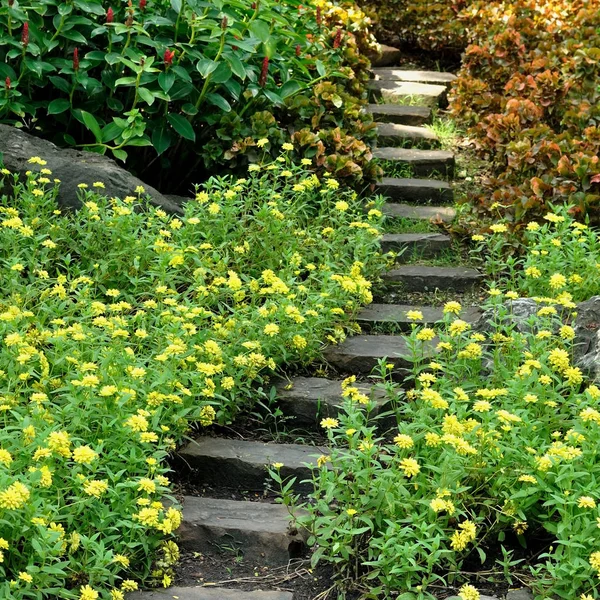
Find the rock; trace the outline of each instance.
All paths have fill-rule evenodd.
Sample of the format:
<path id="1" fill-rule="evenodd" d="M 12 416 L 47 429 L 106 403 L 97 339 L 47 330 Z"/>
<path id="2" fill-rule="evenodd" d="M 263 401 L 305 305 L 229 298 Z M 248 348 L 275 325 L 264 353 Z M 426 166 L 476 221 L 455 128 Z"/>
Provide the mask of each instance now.
<path id="1" fill-rule="evenodd" d="M 397 202 L 407 201 L 414 203 L 426 203 L 431 202 L 450 203 L 454 201 L 453 188 L 448 182 L 440 180 L 403 178 L 393 178 L 385 177 L 376 185 L 375 192 L 389 197 L 392 201 Z"/>
<path id="2" fill-rule="evenodd" d="M 392 284 L 402 284 L 404 291 L 413 292 L 430 292 L 436 289 L 443 290 L 466 291 L 471 289 L 481 281 L 483 277 L 477 270 L 467 267 L 431 267 L 415 265 L 406 265 L 387 272 L 382 275 L 383 280 Z"/>
<path id="3" fill-rule="evenodd" d="M 286 565 L 290 559 L 302 557 L 306 549 L 305 542 L 308 536 L 308 532 L 293 525 L 287 508 L 280 504 L 185 496 L 183 503 L 183 521 L 178 531 L 182 546 L 192 551 L 213 553 L 220 544 L 240 550 L 253 564 Z"/>
<path id="4" fill-rule="evenodd" d="M 418 104 L 432 107 L 437 105 L 444 107 L 447 105 L 447 89 L 445 85 L 434 85 L 410 82 L 377 80 L 372 80 L 367 84 L 372 97 L 376 99 L 383 99 L 384 102 L 389 103 L 396 101 L 403 102 L 409 98 L 413 104 Z"/>
<path id="5" fill-rule="evenodd" d="M 401 331 L 411 331 L 411 325 L 415 321 L 410 321 L 406 316 L 407 311 L 418 310 L 423 314 L 423 320 L 418 323 L 429 326 L 443 319 L 443 312 L 442 308 L 426 306 L 403 305 L 387 304 L 371 304 L 362 309 L 357 317 L 357 321 L 363 328 L 367 329 L 374 325 L 383 323 L 396 325 Z M 463 308 L 459 317 L 469 323 L 473 323 L 477 321 L 481 315 L 480 309 L 476 307 L 470 307 L 468 306 Z"/>
<path id="6" fill-rule="evenodd" d="M 517 331 L 524 333 L 530 332 L 531 328 L 528 322 L 531 317 L 535 316 L 540 307 L 540 305 L 530 298 L 519 298 L 505 303 L 511 312 L 510 323 L 516 326 Z M 477 332 L 485 332 L 490 330 L 489 322 L 493 317 L 495 313 L 494 308 L 484 312 L 473 328 Z"/>
<path id="7" fill-rule="evenodd" d="M 597 382 L 600 381 L 600 296 L 594 296 L 588 300 L 577 305 L 577 316 L 575 320 L 574 327 L 576 335 L 575 340 L 575 365 L 582 369 L 586 374 Z"/>
<path id="8" fill-rule="evenodd" d="M 435 173 L 441 174 L 442 176 L 449 177 L 453 176 L 455 164 L 455 158 L 452 152 L 441 150 L 432 150 L 410 149 L 387 147 L 375 148 L 373 154 L 377 159 L 397 162 L 405 164 L 412 169 L 412 173 L 417 177 L 429 177 Z"/>
<path id="9" fill-rule="evenodd" d="M 367 108 L 367 112 L 371 113 L 375 121 L 417 126 L 432 123 L 432 113 L 431 108 L 420 106 L 413 106 L 394 104 L 369 104 Z"/>
<path id="10" fill-rule="evenodd" d="M 452 222 L 456 216 L 456 210 L 450 207 L 426 206 L 419 206 L 397 203 L 383 203 L 382 211 L 385 216 L 392 218 L 398 218 L 418 220 Z"/>
<path id="11" fill-rule="evenodd" d="M 380 242 L 382 252 L 394 252 L 422 257 L 431 257 L 451 248 L 451 238 L 447 235 L 435 233 L 409 233 L 405 234 L 384 234 L 381 239 Z"/>
<path id="12" fill-rule="evenodd" d="M 381 51 L 378 57 L 374 57 L 371 59 L 373 67 L 384 67 L 393 65 L 399 61 L 402 55 L 401 50 L 381 43 L 380 47 Z"/>
<path id="13" fill-rule="evenodd" d="M 127 600 L 171 600 L 175 599 L 182 600 L 293 600 L 293 594 L 289 592 L 271 591 L 262 591 L 258 590 L 247 592 L 236 589 L 227 589 L 219 587 L 173 587 L 165 589 L 160 589 L 134 592 L 127 595 Z"/>
<path id="14" fill-rule="evenodd" d="M 507 591 L 506 600 L 533 600 L 534 596 L 529 590 L 525 588 L 520 589 Z"/>
<path id="15" fill-rule="evenodd" d="M 371 69 L 376 80 L 413 82 L 416 83 L 440 85 L 449 85 L 456 80 L 456 75 L 444 72 L 432 71 L 407 70 L 396 68 L 386 68 L 379 67 Z"/>
<path id="16" fill-rule="evenodd" d="M 39 166 L 28 163 L 29 158 L 36 156 L 46 161 L 45 168 L 52 170 L 52 178 L 57 178 L 61 181 L 58 202 L 60 206 L 70 209 L 77 208 L 81 205 L 78 196 L 78 184 L 85 183 L 92 189 L 93 182 L 102 182 L 106 188 L 100 190 L 104 196 L 124 198 L 129 195 L 137 195 L 134 190 L 139 186 L 143 186 L 150 199 L 150 203 L 172 214 L 179 214 L 183 212 L 180 205 L 168 199 L 158 191 L 117 165 L 111 158 L 95 153 L 59 148 L 50 142 L 26 133 L 14 127 L 0 124 L 0 153 L 4 167 L 23 176 L 27 170 L 39 171 Z"/>
<path id="17" fill-rule="evenodd" d="M 418 145 L 423 148 L 430 148 L 439 145 L 439 138 L 432 130 L 425 127 L 399 124 L 395 123 L 377 123 L 378 143 L 386 145 L 402 144 L 407 140 Z"/>

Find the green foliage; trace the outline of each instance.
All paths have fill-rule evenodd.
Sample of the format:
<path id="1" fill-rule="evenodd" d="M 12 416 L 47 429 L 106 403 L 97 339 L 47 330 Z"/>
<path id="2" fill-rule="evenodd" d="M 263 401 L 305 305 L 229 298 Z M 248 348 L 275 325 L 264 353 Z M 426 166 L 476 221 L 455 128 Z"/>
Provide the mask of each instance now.
<path id="1" fill-rule="evenodd" d="M 3 197 L 0 206 L 0 261 L 4 275 L 0 303 L 0 366 L 2 431 L 0 435 L 0 596 L 7 600 L 92 598 L 118 600 L 140 580 L 168 585 L 178 548 L 170 540 L 181 519 L 176 508 L 165 509 L 161 501 L 171 499 L 165 459 L 193 422 L 206 427 L 214 421 L 229 422 L 241 409 L 250 407 L 279 365 L 309 361 L 318 355 L 323 339 L 341 340 L 350 315 L 371 297 L 367 277 L 377 268 L 378 215 L 366 216 L 356 195 L 339 190 L 337 180 L 319 177 L 294 165 L 286 155 L 271 164 L 254 168 L 247 179 L 211 179 L 186 206 L 183 217 L 173 217 L 143 203 L 143 188 L 133 197 L 112 200 L 101 196 L 102 181 L 81 190 L 82 210 L 62 216 L 55 202 L 57 188 L 40 158 L 31 158 L 33 173 L 24 184 L 4 169 L 1 176 L 15 184 L 15 198 Z"/>
<path id="2" fill-rule="evenodd" d="M 11 0 L 0 7 L 0 76 L 4 81 L 0 95 L 0 120 L 30 129 L 61 145 L 71 145 L 102 153 L 109 152 L 151 183 L 162 184 L 183 180 L 189 183 L 189 173 L 218 164 L 236 168 L 255 160 L 256 141 L 267 136 L 278 148 L 291 131 L 325 131 L 320 143 L 312 140 L 302 146 L 302 154 L 342 176 L 363 177 L 362 169 L 370 157 L 363 141 L 374 135 L 368 115 L 360 112 L 368 62 L 361 54 L 372 42 L 366 29 L 368 22 L 361 12 L 323 2 L 318 6 L 270 0 L 258 0 L 254 3 L 188 0 L 141 0 L 137 6 L 120 1 L 112 7 L 92 0 L 47 1 L 33 0 L 25 5 Z M 352 143 L 336 143 L 335 132 L 339 127 Z M 367 179 L 375 173 L 372 167 L 366 167 Z M 361 146 L 361 153 L 345 146 Z"/>

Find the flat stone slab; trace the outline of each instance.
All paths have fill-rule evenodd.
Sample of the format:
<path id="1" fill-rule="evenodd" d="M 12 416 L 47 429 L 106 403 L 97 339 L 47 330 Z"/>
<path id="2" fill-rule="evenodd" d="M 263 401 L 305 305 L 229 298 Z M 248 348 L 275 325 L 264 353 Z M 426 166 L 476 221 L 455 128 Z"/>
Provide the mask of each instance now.
<path id="1" fill-rule="evenodd" d="M 246 440 L 206 437 L 200 437 L 187 444 L 179 453 L 179 459 L 194 471 L 194 480 L 199 483 L 217 483 L 221 486 L 254 491 L 264 490 L 264 483 L 268 478 L 265 468 L 273 463 L 284 463 L 280 470 L 283 477 L 296 477 L 295 489 L 311 491 L 312 482 L 302 483 L 302 481 L 311 478 L 311 469 L 306 464 L 316 464 L 317 457 L 327 452 L 326 449 L 308 445 L 267 443 Z"/>
<path id="2" fill-rule="evenodd" d="M 362 327 L 367 329 L 377 324 L 394 324 L 402 331 L 411 331 L 411 324 L 415 322 L 408 319 L 406 315 L 408 311 L 420 311 L 423 315 L 423 320 L 418 322 L 420 324 L 431 325 L 443 319 L 443 309 L 440 307 L 405 305 L 387 304 L 371 304 L 362 309 L 358 315 L 356 320 Z M 469 323 L 475 323 L 483 312 L 477 307 L 464 307 L 459 317 Z"/>
<path id="3" fill-rule="evenodd" d="M 437 290 L 467 291 L 482 281 L 483 275 L 475 269 L 467 267 L 437 267 L 413 265 L 406 265 L 383 274 L 382 278 L 387 282 L 393 284 L 401 284 L 406 292 L 427 292 Z"/>
<path id="4" fill-rule="evenodd" d="M 378 159 L 398 162 L 408 164 L 412 169 L 413 174 L 417 177 L 430 177 L 433 173 L 438 173 L 444 176 L 451 177 L 453 176 L 455 165 L 455 158 L 453 152 L 442 150 L 429 150 L 411 149 L 388 147 L 381 147 L 374 149 L 373 154 Z"/>
<path id="5" fill-rule="evenodd" d="M 384 234 L 380 241 L 382 252 L 395 252 L 411 254 L 417 254 L 423 257 L 432 257 L 451 247 L 451 238 L 447 235 L 435 233 L 407 233 L 405 234 Z"/>
<path id="6" fill-rule="evenodd" d="M 408 140 L 414 143 L 418 143 L 424 146 L 431 147 L 439 144 L 439 138 L 435 133 L 426 127 L 389 123 L 377 123 L 378 142 L 385 145 L 402 142 Z"/>
<path id="7" fill-rule="evenodd" d="M 291 522 L 287 508 L 280 504 L 185 496 L 183 503 L 183 521 L 178 531 L 182 546 L 192 551 L 214 553 L 220 545 L 239 548 L 252 563 L 263 563 L 273 565 L 285 565 L 292 558 L 299 558 L 305 552 L 305 541 L 308 536 L 308 531 L 297 529 Z"/>
<path id="8" fill-rule="evenodd" d="M 375 99 L 382 99 L 386 102 L 392 102 L 395 100 L 403 101 L 410 98 L 414 99 L 416 103 L 426 106 L 446 105 L 447 101 L 447 89 L 445 85 L 435 85 L 419 83 L 395 81 L 372 80 L 368 82 L 368 88 Z"/>
<path id="9" fill-rule="evenodd" d="M 276 383 L 277 394 L 276 399 L 277 404 L 284 415 L 295 417 L 291 425 L 299 425 L 307 427 L 314 427 L 319 425 L 321 419 L 327 417 L 336 417 L 343 403 L 341 381 L 314 377 L 298 377 L 290 380 L 281 380 Z M 383 391 L 367 383 L 357 382 L 353 384 L 360 392 L 373 398 L 377 403 L 374 414 L 378 414 L 385 403 L 386 396 Z"/>
<path id="10" fill-rule="evenodd" d="M 410 106 L 395 104 L 368 104 L 367 111 L 372 115 L 374 120 L 378 122 L 396 123 L 400 124 L 418 126 L 432 123 L 432 112 L 429 107 L 421 106 Z"/>
<path id="11" fill-rule="evenodd" d="M 402 51 L 397 48 L 388 45 L 382 44 L 380 46 L 381 51 L 381 55 L 372 59 L 372 67 L 384 67 L 393 65 L 397 63 L 400 59 L 402 55 Z"/>
<path id="12" fill-rule="evenodd" d="M 390 81 L 398 81 L 419 83 L 449 86 L 457 77 L 452 73 L 432 71 L 410 70 L 395 68 L 376 67 L 372 71 L 375 80 Z"/>
<path id="13" fill-rule="evenodd" d="M 380 182 L 376 184 L 376 193 L 382 194 L 388 197 L 393 201 L 398 202 L 429 203 L 429 202 L 440 203 L 452 203 L 454 198 L 452 185 L 445 181 L 430 179 L 396 178 L 384 177 Z"/>
<path id="14" fill-rule="evenodd" d="M 340 371 L 364 374 L 370 374 L 378 365 L 379 360 L 386 358 L 387 362 L 394 365 L 394 370 L 399 374 L 405 374 L 411 367 L 410 352 L 406 342 L 402 336 L 384 335 L 360 335 L 347 338 L 342 344 L 331 346 L 326 349 L 324 354 L 326 361 Z"/>
<path id="15" fill-rule="evenodd" d="M 171 600 L 175 599 L 182 600 L 293 600 L 293 594 L 289 592 L 269 591 L 263 591 L 257 590 L 248 592 L 237 589 L 229 589 L 213 586 L 209 587 L 173 587 L 165 589 L 159 589 L 144 591 L 139 591 L 127 594 L 127 600 Z"/>
<path id="16" fill-rule="evenodd" d="M 526 588 L 523 588 L 515 590 L 509 590 L 506 595 L 506 600 L 533 600 L 534 597 L 530 590 Z"/>
<path id="17" fill-rule="evenodd" d="M 456 217 L 456 211 L 450 207 L 428 206 L 418 206 L 396 203 L 385 203 L 382 208 L 383 214 L 391 218 L 401 218 L 419 220 L 432 220 L 446 222 L 451 222 Z"/>

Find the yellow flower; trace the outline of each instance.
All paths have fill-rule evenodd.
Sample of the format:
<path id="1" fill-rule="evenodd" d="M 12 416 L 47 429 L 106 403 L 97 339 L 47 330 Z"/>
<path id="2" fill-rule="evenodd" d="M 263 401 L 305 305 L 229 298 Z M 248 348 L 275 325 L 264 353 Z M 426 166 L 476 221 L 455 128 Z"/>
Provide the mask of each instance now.
<path id="1" fill-rule="evenodd" d="M 566 277 L 560 273 L 555 273 L 550 277 L 549 284 L 551 289 L 559 289 L 565 286 L 567 282 Z"/>
<path id="2" fill-rule="evenodd" d="M 328 417 L 321 420 L 321 427 L 325 428 L 326 429 L 330 429 L 335 428 L 339 426 L 339 422 L 337 419 Z"/>
<path id="3" fill-rule="evenodd" d="M 464 584 L 460 589 L 458 595 L 462 600 L 480 600 L 480 594 L 477 589 L 473 586 L 469 584 Z"/>
<path id="4" fill-rule="evenodd" d="M 257 145 L 259 148 L 263 148 L 265 146 L 269 143 L 269 140 L 266 138 L 262 138 L 257 141 Z"/>
<path id="5" fill-rule="evenodd" d="M 88 464 L 92 462 L 98 455 L 93 449 L 86 445 L 80 446 L 74 449 L 72 455 L 74 462 L 84 464 Z"/>
<path id="6" fill-rule="evenodd" d="M 273 323 L 268 323 L 270 324 L 265 325 L 264 330 L 263 330 L 265 334 L 271 337 L 272 337 L 278 334 L 280 330 L 279 326 Z"/>
<path id="7" fill-rule="evenodd" d="M 406 312 L 406 316 L 408 320 L 415 321 L 420 321 L 424 319 L 423 314 L 421 311 L 415 310 L 411 310 Z"/>
<path id="8" fill-rule="evenodd" d="M 399 434 L 394 437 L 394 443 L 399 447 L 403 449 L 407 449 L 413 447 L 414 445 L 413 439 L 409 436 L 404 434 Z"/>
<path id="9" fill-rule="evenodd" d="M 507 229 L 506 225 L 502 224 L 495 224 L 490 227 L 490 228 L 492 232 L 497 233 L 502 233 L 507 231 Z"/>
<path id="10" fill-rule="evenodd" d="M 294 149 L 294 145 L 288 142 L 287 142 L 282 145 L 282 149 L 286 151 L 291 151 Z"/>
<path id="11" fill-rule="evenodd" d="M 357 510 L 352 508 L 350 508 L 346 510 L 346 513 L 351 517 L 357 514 Z"/>
<path id="12" fill-rule="evenodd" d="M 433 329 L 429 328 L 422 328 L 416 335 L 416 339 L 420 340 L 421 341 L 429 341 L 435 338 L 435 332 Z"/>
<path id="13" fill-rule="evenodd" d="M 594 570 L 595 570 L 600 573 L 600 551 L 596 551 L 591 554 L 589 560 L 590 564 Z"/>
<path id="14" fill-rule="evenodd" d="M 26 572 L 19 572 L 18 577 L 19 579 L 28 583 L 30 583 L 33 581 L 33 577 L 29 574 Z"/>
<path id="15" fill-rule="evenodd" d="M 523 475 L 519 476 L 518 481 L 528 483 L 535 484 L 537 483 L 537 479 L 533 476 L 529 475 Z"/>
<path id="16" fill-rule="evenodd" d="M 349 205 L 346 201 L 342 200 L 335 202 L 335 209 L 341 212 L 345 212 L 349 209 Z"/>
<path id="17" fill-rule="evenodd" d="M 587 508 L 592 509 L 596 507 L 596 503 L 594 499 L 588 496 L 581 496 L 578 500 L 578 507 L 581 508 Z"/>
<path id="18" fill-rule="evenodd" d="M 411 458 L 406 458 L 400 461 L 399 465 L 403 472 L 406 477 L 411 478 L 417 475 L 421 471 L 420 466 L 416 460 Z"/>
<path id="19" fill-rule="evenodd" d="M 88 585 L 80 586 L 80 593 L 79 600 L 97 600 L 99 596 L 98 592 Z"/>

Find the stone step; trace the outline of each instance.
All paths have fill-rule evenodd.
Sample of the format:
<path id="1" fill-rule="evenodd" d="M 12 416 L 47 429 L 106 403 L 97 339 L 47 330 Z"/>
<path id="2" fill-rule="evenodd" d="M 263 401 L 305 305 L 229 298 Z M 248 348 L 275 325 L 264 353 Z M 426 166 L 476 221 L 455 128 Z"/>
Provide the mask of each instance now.
<path id="1" fill-rule="evenodd" d="M 213 586 L 209 587 L 173 587 L 165 589 L 156 589 L 145 591 L 138 591 L 130 593 L 126 596 L 127 600 L 171 600 L 175 599 L 182 600 L 293 600 L 293 594 L 290 592 L 274 591 L 263 591 L 259 590 L 251 591 L 244 591 L 237 589 L 229 589 Z"/>
<path id="2" fill-rule="evenodd" d="M 263 443 L 258 441 L 207 437 L 199 437 L 188 444 L 177 454 L 182 463 L 193 470 L 193 479 L 195 483 L 206 484 L 217 484 L 224 487 L 256 491 L 262 491 L 268 478 L 266 467 L 274 463 L 284 463 L 280 473 L 285 477 L 296 477 L 295 489 L 309 491 L 313 488 L 310 482 L 301 483 L 311 477 L 311 470 L 306 464 L 316 464 L 318 456 L 327 452 L 326 448 L 296 444 Z"/>
<path id="3" fill-rule="evenodd" d="M 468 291 L 482 281 L 483 275 L 478 271 L 469 267 L 437 267 L 414 265 L 405 265 L 382 274 L 382 278 L 389 284 L 401 284 L 404 291 L 411 292 L 428 292 L 436 290 Z"/>
<path id="4" fill-rule="evenodd" d="M 389 304 L 370 304 L 361 310 L 356 319 L 363 329 L 369 330 L 372 326 L 380 324 L 391 324 L 395 325 L 402 331 L 410 331 L 411 327 L 411 323 L 416 323 L 406 317 L 407 311 L 420 311 L 423 315 L 423 320 L 417 323 L 427 325 L 431 325 L 443 319 L 443 309 L 440 307 L 405 305 Z M 460 318 L 469 323 L 475 323 L 483 312 L 477 307 L 468 306 L 470 307 L 464 307 L 460 314 Z"/>
<path id="5" fill-rule="evenodd" d="M 375 80 L 388 81 L 397 81 L 449 86 L 452 82 L 456 80 L 456 75 L 451 73 L 432 71 L 407 70 L 396 68 L 376 67 L 371 70 Z"/>
<path id="6" fill-rule="evenodd" d="M 429 150 L 411 149 L 388 147 L 381 147 L 374 149 L 373 154 L 377 159 L 397 162 L 405 164 L 411 167 L 413 174 L 417 177 L 429 177 L 435 173 L 451 178 L 453 176 L 455 164 L 455 158 L 453 153 L 445 150 Z"/>
<path id="7" fill-rule="evenodd" d="M 454 198 L 452 185 L 445 181 L 429 179 L 395 178 L 385 177 L 380 182 L 376 184 L 375 192 L 389 197 L 392 201 L 397 202 L 406 201 L 416 203 L 452 203 Z"/>
<path id="8" fill-rule="evenodd" d="M 441 252 L 451 248 L 451 238 L 446 235 L 438 233 L 406 233 L 404 234 L 384 234 L 380 241 L 382 252 L 394 252 L 410 254 L 417 254 L 423 257 L 430 257 L 438 255 Z"/>
<path id="9" fill-rule="evenodd" d="M 372 59 L 372 67 L 383 67 L 390 66 L 396 64 L 400 59 L 403 53 L 397 48 L 393 47 L 384 44 L 380 44 L 381 53 L 379 57 Z"/>
<path id="10" fill-rule="evenodd" d="M 367 85 L 372 97 L 376 99 L 381 99 L 387 102 L 402 101 L 411 101 L 411 103 L 430 107 L 447 105 L 447 89 L 445 85 L 435 85 L 419 83 L 395 81 L 370 80 Z"/>
<path id="11" fill-rule="evenodd" d="M 418 126 L 432 123 L 432 112 L 429 107 L 419 106 L 409 106 L 394 104 L 369 104 L 366 111 L 371 114 L 374 120 L 380 122 L 395 123 L 407 125 Z"/>
<path id="12" fill-rule="evenodd" d="M 390 123 L 377 123 L 378 142 L 383 145 L 400 144 L 407 140 L 424 147 L 430 148 L 439 145 L 439 138 L 434 132 L 427 128 L 423 127 Z"/>
<path id="13" fill-rule="evenodd" d="M 456 211 L 450 207 L 426 206 L 418 206 L 396 203 L 385 203 L 382 208 L 383 214 L 390 218 L 399 218 L 419 220 L 450 222 L 456 217 Z"/>
<path id="14" fill-rule="evenodd" d="M 324 353 L 326 361 L 340 371 L 349 373 L 364 374 L 370 374 L 378 365 L 379 361 L 385 358 L 386 362 L 394 365 L 393 372 L 398 376 L 404 376 L 411 367 L 410 352 L 403 336 L 383 335 L 359 335 L 347 338 L 342 344 L 329 346 Z"/>
<path id="15" fill-rule="evenodd" d="M 336 417 L 344 401 L 342 394 L 342 380 L 335 380 L 313 377 L 297 377 L 290 380 L 281 380 L 276 383 L 276 401 L 279 408 L 284 415 L 293 417 L 292 426 L 298 425 L 311 428 L 319 425 L 321 419 L 327 417 Z M 375 400 L 377 405 L 372 412 L 373 416 L 378 414 L 386 403 L 386 396 L 383 391 L 367 383 L 357 382 L 351 385 L 357 387 L 359 391 Z"/>
<path id="16" fill-rule="evenodd" d="M 309 533 L 296 527 L 291 523 L 288 510 L 284 505 L 262 502 L 240 501 L 218 498 L 208 498 L 185 496 L 183 500 L 183 521 L 178 531 L 181 544 L 187 550 L 206 553 L 215 553 L 219 545 L 239 548 L 252 564 L 286 565 L 290 559 L 302 557 L 306 549 L 305 542 Z"/>

